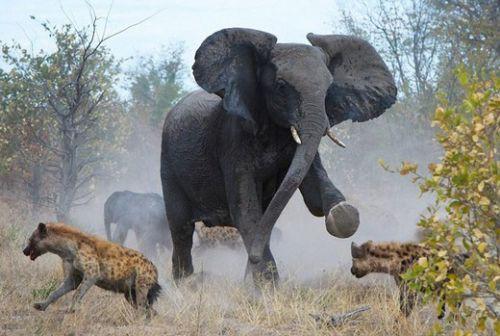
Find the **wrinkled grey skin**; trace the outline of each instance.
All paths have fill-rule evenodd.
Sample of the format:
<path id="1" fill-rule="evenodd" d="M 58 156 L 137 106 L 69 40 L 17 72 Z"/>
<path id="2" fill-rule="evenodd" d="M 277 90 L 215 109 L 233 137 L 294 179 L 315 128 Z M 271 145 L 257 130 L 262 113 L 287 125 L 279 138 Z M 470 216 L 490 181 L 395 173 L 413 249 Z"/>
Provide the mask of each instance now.
<path id="1" fill-rule="evenodd" d="M 194 222 L 200 220 L 208 226 L 230 223 L 239 229 L 248 254 L 247 271 L 257 283 L 276 281 L 278 274 L 269 243 L 273 226 L 294 192 L 299 189 L 309 210 L 316 216 L 325 216 L 328 233 L 345 239 L 355 232 L 359 224 L 359 212 L 346 202 L 344 197 L 329 179 L 317 151 L 321 139 L 330 127 L 345 120 L 362 121 L 377 117 L 395 102 L 396 90 L 392 76 L 376 51 L 365 41 L 351 37 L 336 35 L 325 36 L 309 34 L 308 38 L 312 45 L 276 43 L 276 37 L 265 32 L 241 28 L 231 28 L 219 31 L 208 37 L 197 50 L 193 67 L 194 78 L 204 90 L 191 93 L 181 100 L 166 117 L 162 139 L 161 172 L 163 192 L 173 240 L 173 277 L 178 279 L 193 273 L 191 253 Z M 292 137 L 290 130 L 292 126 L 297 130 L 301 144 Z"/>
<path id="2" fill-rule="evenodd" d="M 126 239 L 129 230 L 135 231 L 140 251 L 150 258 L 157 258 L 157 245 L 162 246 L 170 250 L 172 246 L 171 238 L 165 213 L 164 201 L 160 195 L 153 193 L 137 193 L 129 191 L 114 192 L 106 201 L 104 207 L 104 221 L 107 239 L 123 245 Z M 111 225 L 113 222 L 116 226 L 114 232 L 111 234 Z"/>

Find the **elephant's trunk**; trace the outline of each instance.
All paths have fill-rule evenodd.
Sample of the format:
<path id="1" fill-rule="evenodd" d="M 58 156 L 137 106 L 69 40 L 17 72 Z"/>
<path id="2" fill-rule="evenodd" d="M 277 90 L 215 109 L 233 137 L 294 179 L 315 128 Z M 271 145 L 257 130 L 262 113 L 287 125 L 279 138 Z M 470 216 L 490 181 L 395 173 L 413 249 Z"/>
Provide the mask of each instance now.
<path id="1" fill-rule="evenodd" d="M 301 108 L 306 111 L 304 118 L 296 128 L 302 144 L 298 144 L 293 158 L 286 175 L 258 224 L 257 234 L 253 241 L 249 255 L 250 261 L 256 263 L 261 262 L 265 247 L 268 243 L 271 232 L 274 225 L 286 205 L 305 177 L 310 167 L 317 152 L 320 141 L 325 132 L 328 123 L 323 104 L 303 103 Z"/>

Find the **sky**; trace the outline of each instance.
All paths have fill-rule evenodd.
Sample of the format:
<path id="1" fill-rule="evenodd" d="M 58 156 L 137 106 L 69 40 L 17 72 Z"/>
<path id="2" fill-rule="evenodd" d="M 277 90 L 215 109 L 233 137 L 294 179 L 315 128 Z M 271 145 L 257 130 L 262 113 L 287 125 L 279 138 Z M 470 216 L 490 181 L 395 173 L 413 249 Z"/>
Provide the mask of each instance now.
<path id="1" fill-rule="evenodd" d="M 326 34 L 340 30 L 340 13 L 343 6 L 335 0 L 258 0 L 246 1 L 206 0 L 114 0 L 88 0 L 95 10 L 97 17 L 105 18 L 111 6 L 107 32 L 112 33 L 153 15 L 150 19 L 108 41 L 107 45 L 117 57 L 126 58 L 132 56 L 158 54 L 161 50 L 161 46 L 167 46 L 178 43 L 183 43 L 185 50 L 184 59 L 187 66 L 191 67 L 196 49 L 207 36 L 220 29 L 230 27 L 247 27 L 267 31 L 277 36 L 279 42 L 297 42 L 307 43 L 306 34 L 310 32 Z M 88 4 L 83 0 L 0 0 L 0 41 L 7 42 L 14 40 L 29 48 L 32 43 L 34 50 L 51 48 L 52 44 L 46 33 L 42 31 L 39 24 L 30 19 L 30 15 L 34 15 L 38 21 L 49 21 L 54 24 L 63 24 L 71 21 L 80 26 L 90 23 Z"/>

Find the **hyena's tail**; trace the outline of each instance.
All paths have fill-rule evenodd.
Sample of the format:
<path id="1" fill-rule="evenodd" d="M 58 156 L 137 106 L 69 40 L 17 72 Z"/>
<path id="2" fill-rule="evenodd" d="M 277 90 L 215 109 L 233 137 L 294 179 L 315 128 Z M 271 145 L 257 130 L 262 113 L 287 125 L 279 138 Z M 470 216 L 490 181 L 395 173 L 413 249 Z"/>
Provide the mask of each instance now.
<path id="1" fill-rule="evenodd" d="M 156 301 L 158 297 L 161 292 L 162 288 L 161 287 L 158 283 L 155 283 L 149 290 L 147 296 L 148 304 L 151 305 Z"/>

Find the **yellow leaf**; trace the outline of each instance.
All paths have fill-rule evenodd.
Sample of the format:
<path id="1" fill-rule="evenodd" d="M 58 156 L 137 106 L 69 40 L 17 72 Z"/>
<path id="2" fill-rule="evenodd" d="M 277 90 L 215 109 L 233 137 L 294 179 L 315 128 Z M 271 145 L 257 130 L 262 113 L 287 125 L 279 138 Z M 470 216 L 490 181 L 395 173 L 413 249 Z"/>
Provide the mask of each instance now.
<path id="1" fill-rule="evenodd" d="M 482 99 L 483 99 L 484 95 L 484 94 L 480 92 L 477 92 L 473 94 L 473 99 L 478 101 Z"/>
<path id="2" fill-rule="evenodd" d="M 490 125 L 494 123 L 495 122 L 495 118 L 494 113 L 490 113 L 485 116 L 484 121 L 486 125 Z"/>
<path id="3" fill-rule="evenodd" d="M 487 243 L 485 242 L 481 242 L 478 246 L 478 250 L 480 253 L 484 253 L 484 251 L 485 251 L 487 247 Z"/>
<path id="4" fill-rule="evenodd" d="M 479 230 L 480 229 L 474 228 L 473 231 L 475 237 L 479 239 L 483 238 L 485 236 L 484 233 Z"/>
<path id="5" fill-rule="evenodd" d="M 495 291 L 497 286 L 496 287 L 496 282 L 497 281 L 493 280 L 488 283 L 488 288 L 489 286 L 490 290 Z"/>
<path id="6" fill-rule="evenodd" d="M 478 185 L 478 189 L 481 193 L 483 190 L 485 185 L 484 181 L 481 181 Z"/>
<path id="7" fill-rule="evenodd" d="M 474 127 L 474 130 L 477 132 L 479 132 L 484 129 L 484 125 L 481 123 L 476 123 Z"/>
<path id="8" fill-rule="evenodd" d="M 428 266 L 428 261 L 426 257 L 420 257 L 418 260 L 418 265 L 423 266 L 421 267 L 427 268 Z"/>
<path id="9" fill-rule="evenodd" d="M 479 204 L 481 205 L 488 206 L 490 204 L 490 200 L 486 197 L 482 196 L 480 200 L 479 199 Z"/>
<path id="10" fill-rule="evenodd" d="M 415 173 L 416 173 L 417 169 L 418 169 L 418 165 L 413 163 L 408 162 L 404 162 L 404 164 L 403 164 L 406 170 L 407 168 L 408 172 Z"/>
<path id="11" fill-rule="evenodd" d="M 438 275 L 434 280 L 435 282 L 439 282 L 443 281 L 446 277 L 446 274 L 444 273 L 442 273 Z"/>
<path id="12" fill-rule="evenodd" d="M 437 255 L 439 256 L 437 257 L 443 257 L 447 255 L 447 251 L 445 250 L 440 250 Z"/>

